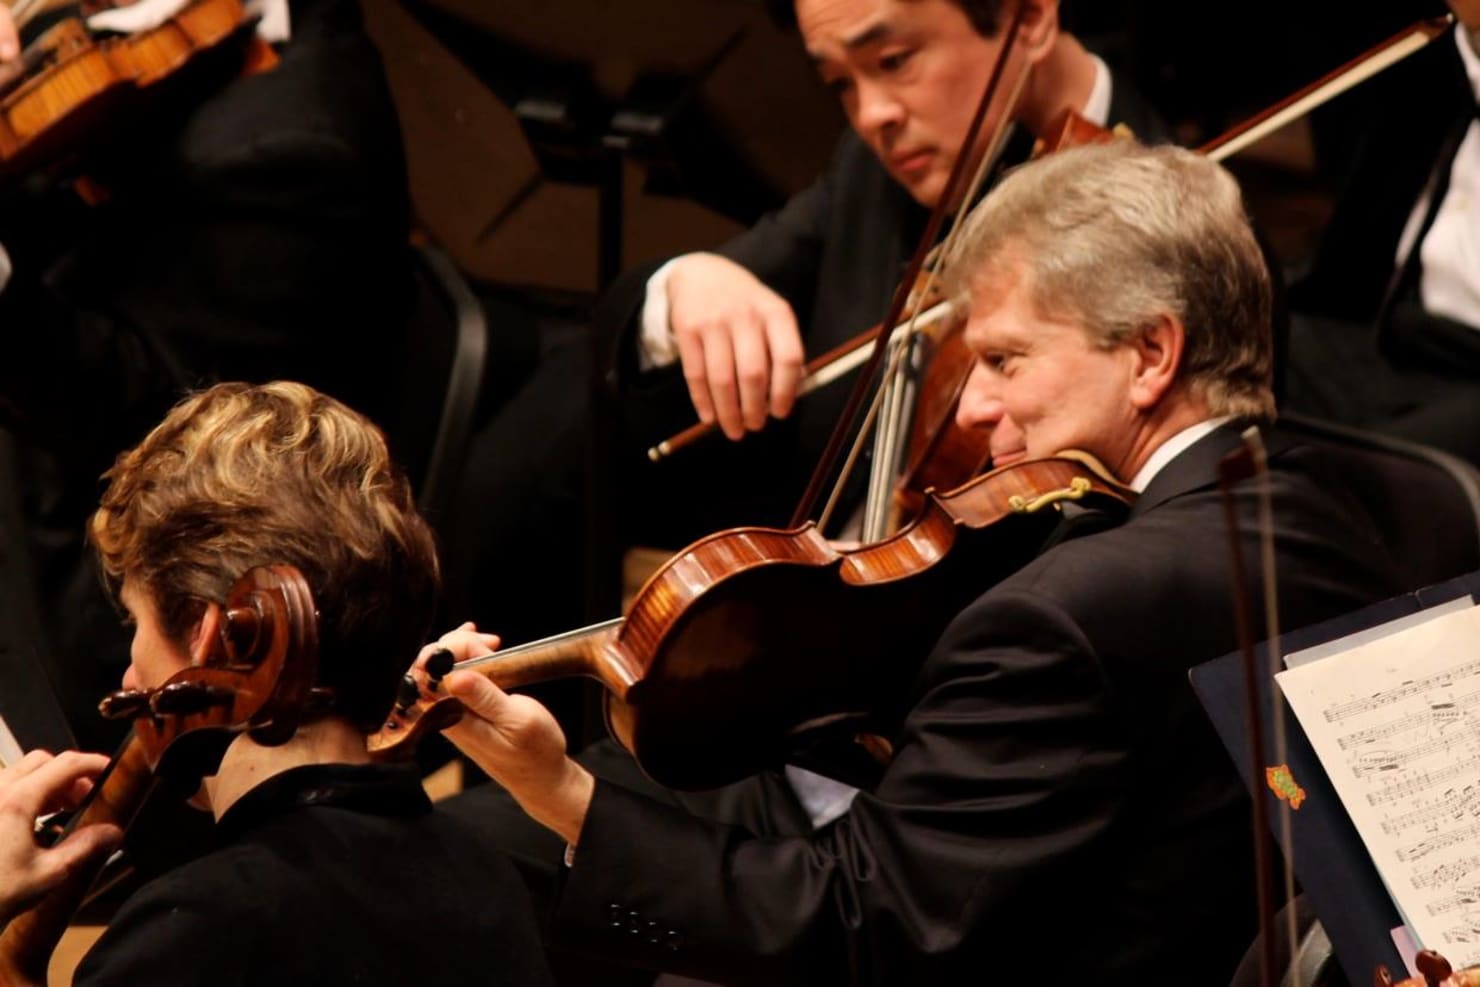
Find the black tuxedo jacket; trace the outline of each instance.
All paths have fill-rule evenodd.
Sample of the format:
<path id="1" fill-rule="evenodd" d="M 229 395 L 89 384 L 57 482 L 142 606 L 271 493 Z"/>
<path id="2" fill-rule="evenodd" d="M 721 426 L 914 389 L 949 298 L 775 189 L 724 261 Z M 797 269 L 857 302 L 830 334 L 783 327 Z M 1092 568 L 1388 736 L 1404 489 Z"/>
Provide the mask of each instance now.
<path id="1" fill-rule="evenodd" d="M 431 807 L 413 767 L 313 765 L 279 774 L 250 791 L 229 809 L 215 829 L 216 846 L 207 853 L 151 881 L 126 900 L 79 968 L 75 982 L 88 987 L 278 985 L 347 985 L 476 984 L 542 987 L 551 983 L 526 893 L 510 863 L 483 835 Z"/>
<path id="2" fill-rule="evenodd" d="M 559 943 L 615 960 L 734 984 L 913 984 L 1049 982 L 1224 984 L 1254 929 L 1246 796 L 1186 682 L 1188 668 L 1236 647 L 1228 547 L 1216 477 L 1217 461 L 1238 439 L 1227 426 L 1192 445 L 1155 477 L 1124 526 L 1060 544 L 981 597 L 950 624 L 922 667 L 895 742 L 895 756 L 877 787 L 860 794 L 847 816 L 808 837 L 755 837 L 600 781 L 554 915 Z M 1364 502 L 1350 479 L 1356 465 L 1344 450 L 1270 441 L 1282 627 L 1300 627 L 1444 575 L 1443 568 L 1404 560 L 1389 538 L 1388 504 Z M 1257 558 L 1254 494 L 1239 487 L 1239 534 L 1246 558 Z M 1419 477 L 1400 477 L 1397 486 L 1425 486 Z"/>
<path id="3" fill-rule="evenodd" d="M 790 303 L 795 311 L 809 359 L 877 324 L 882 317 L 929 215 L 893 180 L 869 148 L 850 130 L 841 138 L 828 170 L 812 185 L 716 251 L 747 268 Z M 693 508 L 690 529 L 668 533 L 660 527 L 649 537 L 659 543 L 685 544 L 698 534 L 737 524 L 784 524 L 800 496 L 847 397 L 851 377 L 802 399 L 786 422 L 772 422 L 737 445 L 721 440 L 706 442 L 643 474 L 656 484 L 672 482 L 687 490 L 711 490 L 705 478 L 723 474 L 727 479 L 723 497 L 706 495 Z M 632 445 L 641 450 L 694 422 L 695 415 L 678 367 L 647 374 L 637 373 L 635 336 L 647 281 L 661 261 L 626 272 L 604 296 L 597 312 L 597 330 L 616 338 L 612 376 L 620 392 L 626 432 Z M 1125 123 L 1143 139 L 1157 141 L 1169 135 L 1157 116 L 1128 86 L 1114 80 L 1110 120 Z M 642 452 L 634 450 L 628 458 L 642 464 Z M 1013 160 L 1023 160 L 1028 148 L 1019 148 Z"/>

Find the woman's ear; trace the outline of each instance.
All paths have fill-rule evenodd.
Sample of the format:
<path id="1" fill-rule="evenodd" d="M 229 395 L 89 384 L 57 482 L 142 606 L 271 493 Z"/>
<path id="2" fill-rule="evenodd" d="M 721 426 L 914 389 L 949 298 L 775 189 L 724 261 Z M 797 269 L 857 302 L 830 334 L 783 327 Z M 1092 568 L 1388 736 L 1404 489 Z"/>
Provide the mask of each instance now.
<path id="1" fill-rule="evenodd" d="M 188 642 L 190 658 L 193 665 L 203 665 L 215 646 L 215 642 L 219 639 L 222 630 L 223 610 L 220 604 L 215 602 L 207 602 L 201 615 L 192 628 Z"/>

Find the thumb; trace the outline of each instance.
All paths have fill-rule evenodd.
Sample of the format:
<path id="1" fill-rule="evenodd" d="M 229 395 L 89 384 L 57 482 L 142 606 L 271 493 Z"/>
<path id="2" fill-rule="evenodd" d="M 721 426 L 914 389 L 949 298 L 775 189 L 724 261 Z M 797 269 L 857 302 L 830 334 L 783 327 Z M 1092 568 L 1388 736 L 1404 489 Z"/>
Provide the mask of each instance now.
<path id="1" fill-rule="evenodd" d="M 109 824 L 94 824 L 82 828 L 74 832 L 47 852 L 48 866 L 55 869 L 54 882 L 60 882 L 66 874 L 92 861 L 99 860 L 117 848 L 122 843 L 123 833 L 119 827 Z"/>

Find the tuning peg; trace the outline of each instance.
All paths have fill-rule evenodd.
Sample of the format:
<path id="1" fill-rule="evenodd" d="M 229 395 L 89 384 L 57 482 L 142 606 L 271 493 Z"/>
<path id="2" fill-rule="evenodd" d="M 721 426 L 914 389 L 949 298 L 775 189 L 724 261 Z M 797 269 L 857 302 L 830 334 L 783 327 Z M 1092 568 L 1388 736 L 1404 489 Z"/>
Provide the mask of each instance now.
<path id="1" fill-rule="evenodd" d="M 118 720 L 135 719 L 147 713 L 150 707 L 150 695 L 146 690 L 116 690 L 100 701 L 98 708 L 101 716 L 109 720 Z"/>
<path id="2" fill-rule="evenodd" d="M 417 700 L 420 696 L 420 689 L 414 677 L 408 673 L 404 675 L 398 686 L 394 708 L 396 714 L 404 715 Z"/>
<path id="3" fill-rule="evenodd" d="M 189 715 L 199 713 L 216 706 L 230 706 L 235 697 L 232 691 L 202 682 L 177 682 L 166 684 L 154 692 L 149 704 L 150 708 L 156 715 L 165 716 Z"/>
<path id="4" fill-rule="evenodd" d="M 424 666 L 428 678 L 427 685 L 428 692 L 438 692 L 441 680 L 452 670 L 455 660 L 451 650 L 445 649 L 440 649 L 429 656 Z"/>

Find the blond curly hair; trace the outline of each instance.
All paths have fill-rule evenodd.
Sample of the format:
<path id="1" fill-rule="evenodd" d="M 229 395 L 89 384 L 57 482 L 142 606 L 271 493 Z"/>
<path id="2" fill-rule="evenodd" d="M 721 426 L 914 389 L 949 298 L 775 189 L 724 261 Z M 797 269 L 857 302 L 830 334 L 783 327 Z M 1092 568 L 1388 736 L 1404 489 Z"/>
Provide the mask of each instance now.
<path id="1" fill-rule="evenodd" d="M 104 573 L 116 592 L 125 578 L 148 592 L 158 609 L 164 632 L 182 643 L 208 601 L 222 602 L 235 581 L 254 565 L 293 564 L 307 577 L 319 614 L 319 681 L 335 690 L 336 710 L 368 730 L 380 724 L 392 701 L 395 687 L 428 632 L 440 583 L 435 541 L 417 510 L 408 481 L 391 459 L 384 436 L 369 420 L 334 399 L 298 383 L 222 383 L 182 399 L 138 446 L 122 454 L 106 474 L 107 488 L 88 528 Z"/>

